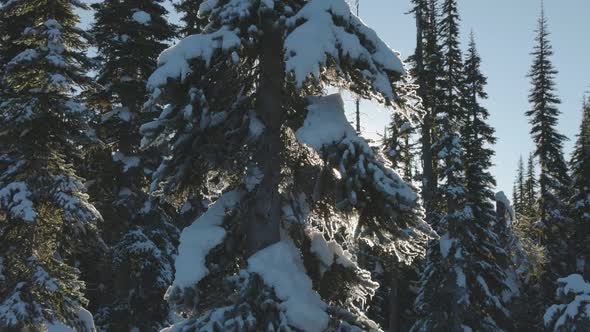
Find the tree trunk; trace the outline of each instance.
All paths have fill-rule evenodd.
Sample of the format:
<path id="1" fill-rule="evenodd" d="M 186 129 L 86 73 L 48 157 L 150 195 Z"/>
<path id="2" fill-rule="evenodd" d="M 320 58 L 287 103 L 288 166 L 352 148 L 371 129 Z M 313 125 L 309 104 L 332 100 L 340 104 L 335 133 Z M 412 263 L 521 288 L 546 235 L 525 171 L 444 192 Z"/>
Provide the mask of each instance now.
<path id="1" fill-rule="evenodd" d="M 417 32 L 416 37 L 416 49 L 415 53 L 416 69 L 416 74 L 419 86 L 418 91 L 419 96 L 423 99 L 426 112 L 421 130 L 422 155 L 423 169 L 422 188 L 424 203 L 426 211 L 427 221 L 429 221 L 434 209 L 434 194 L 436 190 L 437 183 L 434 175 L 432 149 L 432 111 L 428 106 L 428 96 L 426 96 L 426 92 L 424 76 L 424 56 L 423 33 L 423 15 L 422 8 L 419 3 L 415 9 L 415 16 Z"/>
<path id="2" fill-rule="evenodd" d="M 399 291 L 399 284 L 398 277 L 395 273 L 391 277 L 391 286 L 389 294 L 389 327 L 388 332 L 397 332 L 401 331 L 400 316 Z"/>
<path id="3" fill-rule="evenodd" d="M 253 205 L 246 221 L 246 253 L 250 255 L 280 240 L 281 197 L 278 190 L 281 179 L 281 174 L 283 146 L 281 138 L 281 128 L 284 116 L 282 101 L 282 89 L 284 82 L 284 71 L 282 57 L 282 34 L 274 26 L 274 18 L 267 13 L 263 19 L 263 32 L 260 43 L 260 83 L 257 95 L 257 107 L 256 112 L 259 119 L 265 126 L 265 130 L 260 138 L 255 158 L 258 166 L 263 173 L 263 179 L 256 189 L 253 196 Z"/>

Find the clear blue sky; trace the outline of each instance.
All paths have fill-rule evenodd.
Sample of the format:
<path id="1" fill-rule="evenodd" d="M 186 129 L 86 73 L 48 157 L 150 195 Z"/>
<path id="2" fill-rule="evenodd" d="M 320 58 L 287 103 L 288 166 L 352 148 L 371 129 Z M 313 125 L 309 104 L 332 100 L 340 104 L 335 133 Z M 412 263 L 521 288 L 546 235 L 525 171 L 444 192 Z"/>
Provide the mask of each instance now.
<path id="1" fill-rule="evenodd" d="M 497 130 L 498 142 L 495 148 L 496 154 L 493 172 L 498 182 L 498 189 L 510 194 L 516 165 L 520 154 L 526 157 L 533 148 L 529 133 L 530 127 L 524 113 L 529 107 L 527 99 L 530 86 L 527 76 L 531 61 L 530 52 L 533 46 L 534 33 L 540 8 L 540 0 L 459 0 L 460 13 L 462 20 L 462 36 L 465 43 L 470 30 L 474 31 L 483 63 L 483 71 L 488 77 L 488 89 L 489 99 L 483 103 L 491 113 L 491 123 Z M 590 80 L 590 44 L 588 35 L 590 31 L 590 0 L 544 0 L 555 54 L 553 61 L 558 70 L 557 87 L 563 102 L 560 108 L 562 112 L 559 130 L 571 139 L 566 144 L 567 160 L 577 133 L 581 115 L 581 101 L 584 92 L 589 90 Z M 393 48 L 401 52 L 403 58 L 412 53 L 415 46 L 415 23 L 411 15 L 406 15 L 410 8 L 410 0 L 361 0 L 360 17 L 371 27 Z M 368 102 L 363 102 L 363 128 L 366 136 L 375 138 L 377 132 L 382 133 L 390 112 Z M 82 19 L 86 26 L 89 22 L 89 15 L 85 12 Z M 349 96 L 348 107 L 353 108 L 352 100 Z M 177 21 L 177 17 L 171 17 L 171 21 Z M 87 4 L 98 0 L 88 0 Z"/>

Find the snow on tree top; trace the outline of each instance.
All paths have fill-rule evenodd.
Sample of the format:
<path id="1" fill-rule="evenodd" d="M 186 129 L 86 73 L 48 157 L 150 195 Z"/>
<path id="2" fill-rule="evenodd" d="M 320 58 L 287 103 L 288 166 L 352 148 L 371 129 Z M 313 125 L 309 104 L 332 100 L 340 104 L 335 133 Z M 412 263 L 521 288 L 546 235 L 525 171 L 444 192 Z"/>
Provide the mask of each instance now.
<path id="1" fill-rule="evenodd" d="M 285 38 L 285 51 L 286 71 L 294 74 L 297 85 L 301 86 L 310 75 L 315 78 L 319 78 L 321 68 L 327 64 L 328 56 L 337 61 L 341 56 L 368 64 L 368 69 L 361 72 L 364 78 L 372 82 L 374 89 L 389 98 L 394 99 L 395 95 L 387 72 L 394 72 L 401 75 L 405 72 L 403 64 L 398 55 L 381 40 L 373 30 L 364 25 L 360 19 L 352 14 L 349 5 L 343 0 L 310 0 L 298 13 L 289 19 L 287 24 L 295 29 Z M 334 16 L 344 20 L 357 33 L 351 33 L 341 26 L 335 24 Z M 303 24 L 296 26 L 301 20 L 306 20 Z M 369 42 L 371 46 L 363 45 Z M 364 39 L 363 44 L 359 37 Z"/>
<path id="2" fill-rule="evenodd" d="M 145 25 L 149 25 L 149 24 L 151 21 L 151 15 L 144 11 L 138 10 L 134 12 L 132 16 L 132 19 L 138 23 Z"/>
<path id="3" fill-rule="evenodd" d="M 165 84 L 168 79 L 179 79 L 184 80 L 191 72 L 189 60 L 196 59 L 202 59 L 208 66 L 216 50 L 220 49 L 227 51 L 239 47 L 241 43 L 239 36 L 234 32 L 226 29 L 222 29 L 210 34 L 190 35 L 175 45 L 162 52 L 158 59 L 159 68 L 152 74 L 148 80 L 148 88 L 153 90 Z"/>
<path id="4" fill-rule="evenodd" d="M 510 201 L 507 197 L 503 191 L 499 191 L 501 192 L 497 192 L 495 196 L 496 201 L 502 203 L 507 210 L 511 217 L 512 219 L 515 216 L 512 205 Z"/>
<path id="5" fill-rule="evenodd" d="M 303 331 L 314 332 L 324 331 L 328 327 L 329 317 L 325 311 L 327 306 L 313 288 L 311 279 L 307 276 L 298 250 L 286 242 L 279 242 L 256 253 L 248 259 L 248 271 L 259 274 L 267 285 L 272 286 L 277 296 L 281 301 L 289 324 Z"/>
<path id="6" fill-rule="evenodd" d="M 563 278 L 558 278 L 558 284 L 562 285 L 561 288 L 564 294 L 568 294 L 572 293 L 577 294 L 583 293 L 590 294 L 590 283 L 587 283 L 580 274 L 573 274 Z"/>
<path id="7" fill-rule="evenodd" d="M 308 114 L 302 127 L 297 130 L 296 136 L 299 141 L 319 151 L 325 146 L 333 144 L 342 141 L 344 138 L 356 136 L 356 132 L 349 123 L 344 112 L 344 102 L 339 94 L 335 94 L 323 97 L 310 97 L 310 104 L 308 107 Z"/>
<path id="8" fill-rule="evenodd" d="M 375 188 L 396 202 L 406 206 L 412 206 L 418 198 L 417 193 L 392 169 L 384 166 L 364 139 L 357 134 L 348 121 L 344 112 L 344 104 L 340 93 L 326 96 L 309 97 L 308 113 L 303 126 L 296 131 L 296 137 L 298 141 L 311 147 L 321 153 L 324 148 L 336 144 L 345 144 L 352 150 L 360 149 L 359 153 L 367 155 L 361 159 L 367 164 L 358 165 L 362 177 L 370 180 Z"/>

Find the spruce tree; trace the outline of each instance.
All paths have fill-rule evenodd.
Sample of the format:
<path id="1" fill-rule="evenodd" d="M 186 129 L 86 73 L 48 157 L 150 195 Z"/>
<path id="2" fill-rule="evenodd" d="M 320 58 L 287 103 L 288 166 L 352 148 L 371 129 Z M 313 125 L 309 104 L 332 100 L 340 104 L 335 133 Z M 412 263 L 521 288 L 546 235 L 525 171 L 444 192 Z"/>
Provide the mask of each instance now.
<path id="1" fill-rule="evenodd" d="M 415 17 L 417 30 L 416 39 L 416 50 L 409 62 L 413 65 L 411 72 L 418 86 L 417 92 L 422 101 L 422 107 L 424 114 L 421 124 L 420 132 L 422 171 L 421 177 L 422 181 L 422 193 L 428 222 L 432 223 L 440 218 L 440 199 L 438 189 L 438 158 L 433 147 L 433 141 L 436 141 L 439 131 L 436 126 L 437 109 L 441 100 L 441 91 L 440 87 L 442 67 L 441 47 L 439 43 L 438 6 L 437 0 L 413 0 L 413 7 L 412 12 Z"/>
<path id="2" fill-rule="evenodd" d="M 182 26 L 180 27 L 180 31 L 183 36 L 187 36 L 198 33 L 206 26 L 208 22 L 207 18 L 202 15 L 199 15 L 199 9 L 201 4 L 206 1 L 200 0 L 179 0 L 174 6 L 176 10 L 181 16 Z"/>
<path id="3" fill-rule="evenodd" d="M 166 154 L 153 179 L 153 192 L 176 197 L 182 204 L 184 192 L 209 187 L 213 203 L 204 214 L 182 231 L 174 281 L 166 296 L 177 311 L 190 319 L 173 326 L 169 331 L 231 330 L 237 328 L 249 331 L 292 329 L 315 331 L 356 327 L 367 330 L 378 329 L 377 325 L 365 316 L 363 303 L 379 288 L 367 270 L 360 268 L 355 255 L 361 250 L 377 256 L 383 270 L 390 271 L 421 256 L 425 239 L 431 232 L 424 222 L 414 189 L 392 170 L 383 165 L 382 160 L 354 130 L 344 116 L 342 99 L 338 95 L 321 96 L 326 84 L 341 86 L 363 97 L 373 99 L 403 111 L 406 99 L 411 97 L 399 83 L 404 70 L 396 54 L 354 15 L 344 0 L 317 0 L 259 1 L 226 0 L 204 2 L 200 13 L 209 17 L 209 24 L 202 34 L 189 36 L 160 56 L 160 66 L 147 82 L 152 95 L 147 105 L 167 105 L 156 120 L 142 126 L 144 148 L 155 147 Z"/>
<path id="4" fill-rule="evenodd" d="M 77 28 L 78 18 L 73 10 L 84 7 L 79 1 L 46 1 L 18 0 L 5 3 L 0 12 L 3 22 L 21 22 L 13 27 L 18 30 L 20 23 L 28 24 L 14 40 L 8 40 L 12 53 L 20 52 L 7 62 L 2 81 L 8 96 L 0 105 L 0 139 L 3 144 L 0 157 L 0 244 L 2 280 L 0 284 L 0 329 L 4 331 L 40 331 L 67 326 L 78 331 L 94 331 L 91 313 L 85 310 L 84 283 L 79 277 L 78 264 L 88 263 L 86 258 L 104 246 L 97 232 L 97 224 L 101 219 L 99 212 L 89 202 L 82 179 L 76 174 L 72 165 L 80 157 L 80 147 L 97 141 L 88 127 L 89 112 L 76 96 L 77 91 L 91 88 L 91 81 L 85 76 L 89 63 L 85 54 L 87 46 L 83 33 Z"/>
<path id="5" fill-rule="evenodd" d="M 526 200 L 525 177 L 524 162 L 522 156 L 521 156 L 518 163 L 517 170 L 517 174 L 514 185 L 513 202 L 515 212 L 517 221 L 524 216 L 524 211 L 526 207 Z"/>
<path id="6" fill-rule="evenodd" d="M 529 98 L 532 107 L 526 114 L 532 127 L 531 132 L 536 148 L 534 154 L 539 160 L 540 167 L 539 188 L 540 192 L 538 205 L 539 213 L 538 225 L 542 230 L 544 243 L 547 247 L 550 257 L 552 276 L 548 276 L 549 280 L 563 275 L 567 272 L 568 252 L 568 230 L 570 226 L 567 216 L 566 196 L 570 182 L 566 164 L 563 155 L 563 143 L 567 137 L 557 132 L 558 117 L 560 113 L 557 106 L 560 102 L 555 90 L 555 77 L 557 73 L 551 61 L 553 53 L 549 38 L 549 34 L 546 17 L 543 9 L 538 21 L 537 35 L 535 40 L 536 44 L 532 53 L 533 57 L 533 63 L 529 75 L 532 86 Z M 553 289 L 547 291 L 552 293 Z"/>
<path id="7" fill-rule="evenodd" d="M 569 200 L 569 204 L 571 208 L 571 216 L 574 222 L 575 234 L 572 245 L 576 254 L 576 266 L 577 272 L 583 274 L 585 279 L 590 279 L 590 100 L 585 100 L 583 107 L 583 113 L 582 120 L 570 164 L 571 173 L 573 185 L 573 194 Z"/>
<path id="8" fill-rule="evenodd" d="M 152 151 L 140 151 L 139 126 L 158 115 L 142 111 L 143 103 L 146 99 L 146 81 L 157 66 L 157 57 L 167 46 L 166 42 L 173 38 L 174 28 L 166 21 L 167 10 L 162 6 L 163 0 L 108 0 L 94 5 L 95 21 L 92 32 L 98 52 L 98 69 L 97 80 L 104 88 L 97 94 L 91 97 L 100 113 L 98 128 L 100 138 L 107 143 L 105 148 L 90 152 L 96 168 L 89 170 L 94 181 L 90 193 L 100 201 L 99 209 L 105 219 L 103 230 L 105 239 L 112 249 L 105 263 L 105 270 L 96 282 L 109 291 L 104 294 L 96 294 L 93 304 L 98 312 L 97 323 L 102 329 L 110 331 L 127 331 L 135 328 L 141 331 L 159 330 L 168 318 L 168 307 L 163 298 L 165 292 L 173 277 L 172 264 L 177 230 L 170 222 L 175 213 L 160 201 L 150 198 L 147 193 L 149 182 L 148 178 L 159 162 L 158 156 Z"/>
<path id="9" fill-rule="evenodd" d="M 486 79 L 479 70 L 480 60 L 473 41 L 470 45 L 468 57 L 464 67 L 459 46 L 459 19 L 456 0 L 446 0 L 443 5 L 441 26 L 443 49 L 445 103 L 441 105 L 438 118 L 441 128 L 441 138 L 437 143 L 442 164 L 443 181 L 441 187 L 446 206 L 446 214 L 437 230 L 442 236 L 429 244 L 425 269 L 422 275 L 422 283 L 416 303 L 420 318 L 412 327 L 412 331 L 496 331 L 509 330 L 511 325 L 504 295 L 511 291 L 507 283 L 508 258 L 499 234 L 501 228 L 496 223 L 496 216 L 489 200 L 494 197 L 491 187 L 495 184 L 488 170 L 491 165 L 492 151 L 483 146 L 494 141 L 493 130 L 485 121 L 489 113 L 479 104 L 479 100 L 486 97 L 484 90 Z"/>

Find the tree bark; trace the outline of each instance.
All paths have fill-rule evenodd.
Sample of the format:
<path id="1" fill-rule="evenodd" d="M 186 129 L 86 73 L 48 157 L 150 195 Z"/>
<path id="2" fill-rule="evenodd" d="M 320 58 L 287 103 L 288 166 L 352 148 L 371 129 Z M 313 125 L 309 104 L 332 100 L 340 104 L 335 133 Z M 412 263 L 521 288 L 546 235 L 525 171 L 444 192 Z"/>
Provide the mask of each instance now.
<path id="1" fill-rule="evenodd" d="M 253 197 L 253 205 L 246 221 L 246 253 L 250 255 L 280 240 L 281 198 L 279 192 L 279 186 L 281 179 L 281 173 L 283 146 L 281 138 L 281 128 L 284 117 L 284 113 L 282 101 L 282 88 L 284 84 L 284 79 L 282 34 L 274 26 L 274 20 L 271 14 L 263 14 L 262 23 L 263 32 L 260 42 L 260 83 L 257 94 L 257 106 L 256 113 L 259 119 L 265 126 L 265 130 L 259 140 L 255 160 L 258 166 L 263 173 L 263 179 L 255 190 Z"/>

